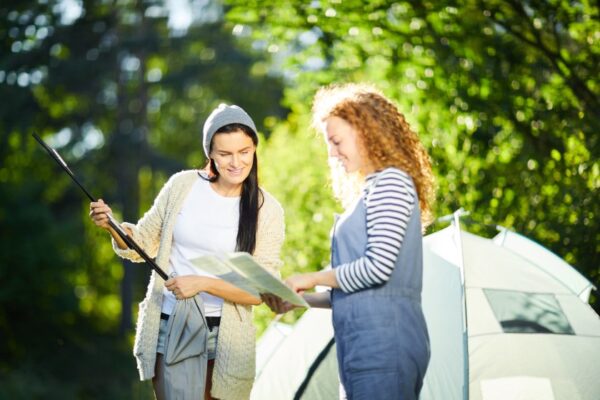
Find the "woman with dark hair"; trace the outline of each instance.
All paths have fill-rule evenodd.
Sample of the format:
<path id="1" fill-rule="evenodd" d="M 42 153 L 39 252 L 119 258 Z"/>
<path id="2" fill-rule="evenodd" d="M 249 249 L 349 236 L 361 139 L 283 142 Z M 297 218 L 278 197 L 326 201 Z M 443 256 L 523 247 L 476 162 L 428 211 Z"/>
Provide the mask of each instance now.
<path id="1" fill-rule="evenodd" d="M 208 360 L 205 397 L 232 400 L 249 398 L 255 374 L 255 329 L 252 322 L 252 306 L 262 303 L 260 299 L 223 280 L 197 269 L 189 260 L 203 255 L 236 251 L 248 252 L 262 265 L 276 273 L 281 264 L 279 255 L 284 236 L 283 211 L 278 201 L 258 186 L 256 147 L 258 140 L 254 123 L 248 114 L 238 106 L 221 104 L 208 118 L 203 128 L 203 147 L 209 161 L 203 171 L 194 170 L 182 171 L 172 176 L 161 190 L 152 207 L 136 224 L 123 223 L 123 227 L 170 276 L 175 271 L 174 277 L 165 282 L 153 271 L 145 300 L 140 305 L 134 352 L 142 381 L 152 378 L 157 399 L 164 399 L 163 372 L 163 357 L 167 323 L 177 300 L 193 297 L 199 293 L 204 303 L 204 314 L 210 329 L 207 342 Z M 111 209 L 100 200 L 91 204 L 91 216 L 96 225 L 109 231 L 113 238 L 113 247 L 119 256 L 140 262 L 141 258 L 125 244 L 107 222 Z"/>

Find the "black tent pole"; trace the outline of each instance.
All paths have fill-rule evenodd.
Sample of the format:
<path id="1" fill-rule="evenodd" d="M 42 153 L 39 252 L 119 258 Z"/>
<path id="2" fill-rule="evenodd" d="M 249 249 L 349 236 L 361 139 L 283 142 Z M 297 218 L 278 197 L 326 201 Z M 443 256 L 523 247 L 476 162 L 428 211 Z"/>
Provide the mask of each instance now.
<path id="1" fill-rule="evenodd" d="M 168 276 L 144 250 L 125 232 L 117 221 L 110 215 L 108 215 L 109 220 L 109 224 L 127 245 L 130 248 L 137 252 L 151 268 L 155 270 L 163 280 L 168 280 Z M 48 153 L 61 167 L 81 189 L 92 202 L 96 202 L 96 200 L 83 186 L 77 179 L 66 163 L 55 150 L 49 146 L 35 133 L 31 134 L 44 148 Z"/>

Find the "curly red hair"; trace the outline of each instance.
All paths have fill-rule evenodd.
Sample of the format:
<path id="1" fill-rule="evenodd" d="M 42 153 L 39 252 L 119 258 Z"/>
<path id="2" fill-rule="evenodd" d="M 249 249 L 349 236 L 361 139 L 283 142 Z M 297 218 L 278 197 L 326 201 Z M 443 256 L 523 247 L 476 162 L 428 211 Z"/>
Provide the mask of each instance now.
<path id="1" fill-rule="evenodd" d="M 360 148 L 376 171 L 391 167 L 396 167 L 411 176 L 415 184 L 418 197 L 423 229 L 433 221 L 432 207 L 435 195 L 435 185 L 429 156 L 416 133 L 411 129 L 404 116 L 393 103 L 374 87 L 366 84 L 330 85 L 320 89 L 315 96 L 313 106 L 313 124 L 318 130 L 322 130 L 322 124 L 327 118 L 335 116 L 344 119 L 354 128 L 358 135 Z M 334 191 L 340 200 L 345 204 L 349 193 L 357 195 L 356 183 L 364 181 L 364 176 L 349 176 L 343 173 L 339 180 L 339 171 L 332 170 Z M 352 190 L 347 186 L 355 186 Z"/>

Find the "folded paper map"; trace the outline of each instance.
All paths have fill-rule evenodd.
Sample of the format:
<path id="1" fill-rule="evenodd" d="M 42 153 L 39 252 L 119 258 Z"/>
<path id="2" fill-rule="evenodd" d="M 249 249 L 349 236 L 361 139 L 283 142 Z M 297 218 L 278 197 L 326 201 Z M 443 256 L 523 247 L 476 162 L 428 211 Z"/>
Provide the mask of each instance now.
<path id="1" fill-rule="evenodd" d="M 243 252 L 214 255 L 209 255 L 189 260 L 194 266 L 207 273 L 211 274 L 228 282 L 258 297 L 262 293 L 266 293 L 275 295 L 292 304 L 308 308 L 309 306 L 302 296 L 298 295 L 280 280 L 255 261 L 250 254 Z"/>

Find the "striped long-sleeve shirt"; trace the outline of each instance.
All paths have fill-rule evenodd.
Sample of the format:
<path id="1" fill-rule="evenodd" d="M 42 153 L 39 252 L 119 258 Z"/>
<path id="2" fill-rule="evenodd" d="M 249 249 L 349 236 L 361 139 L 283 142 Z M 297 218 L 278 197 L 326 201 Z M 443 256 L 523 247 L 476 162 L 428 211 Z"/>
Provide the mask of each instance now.
<path id="1" fill-rule="evenodd" d="M 336 277 L 341 289 L 345 292 L 353 292 L 383 284 L 388 281 L 394 268 L 413 209 L 418 203 L 414 185 L 412 179 L 404 172 L 395 168 L 388 168 L 382 171 L 367 176 L 367 183 L 362 196 L 365 203 L 367 230 L 367 246 L 363 256 L 348 263 L 343 264 L 335 268 Z M 374 179 L 378 180 L 373 184 Z"/>

